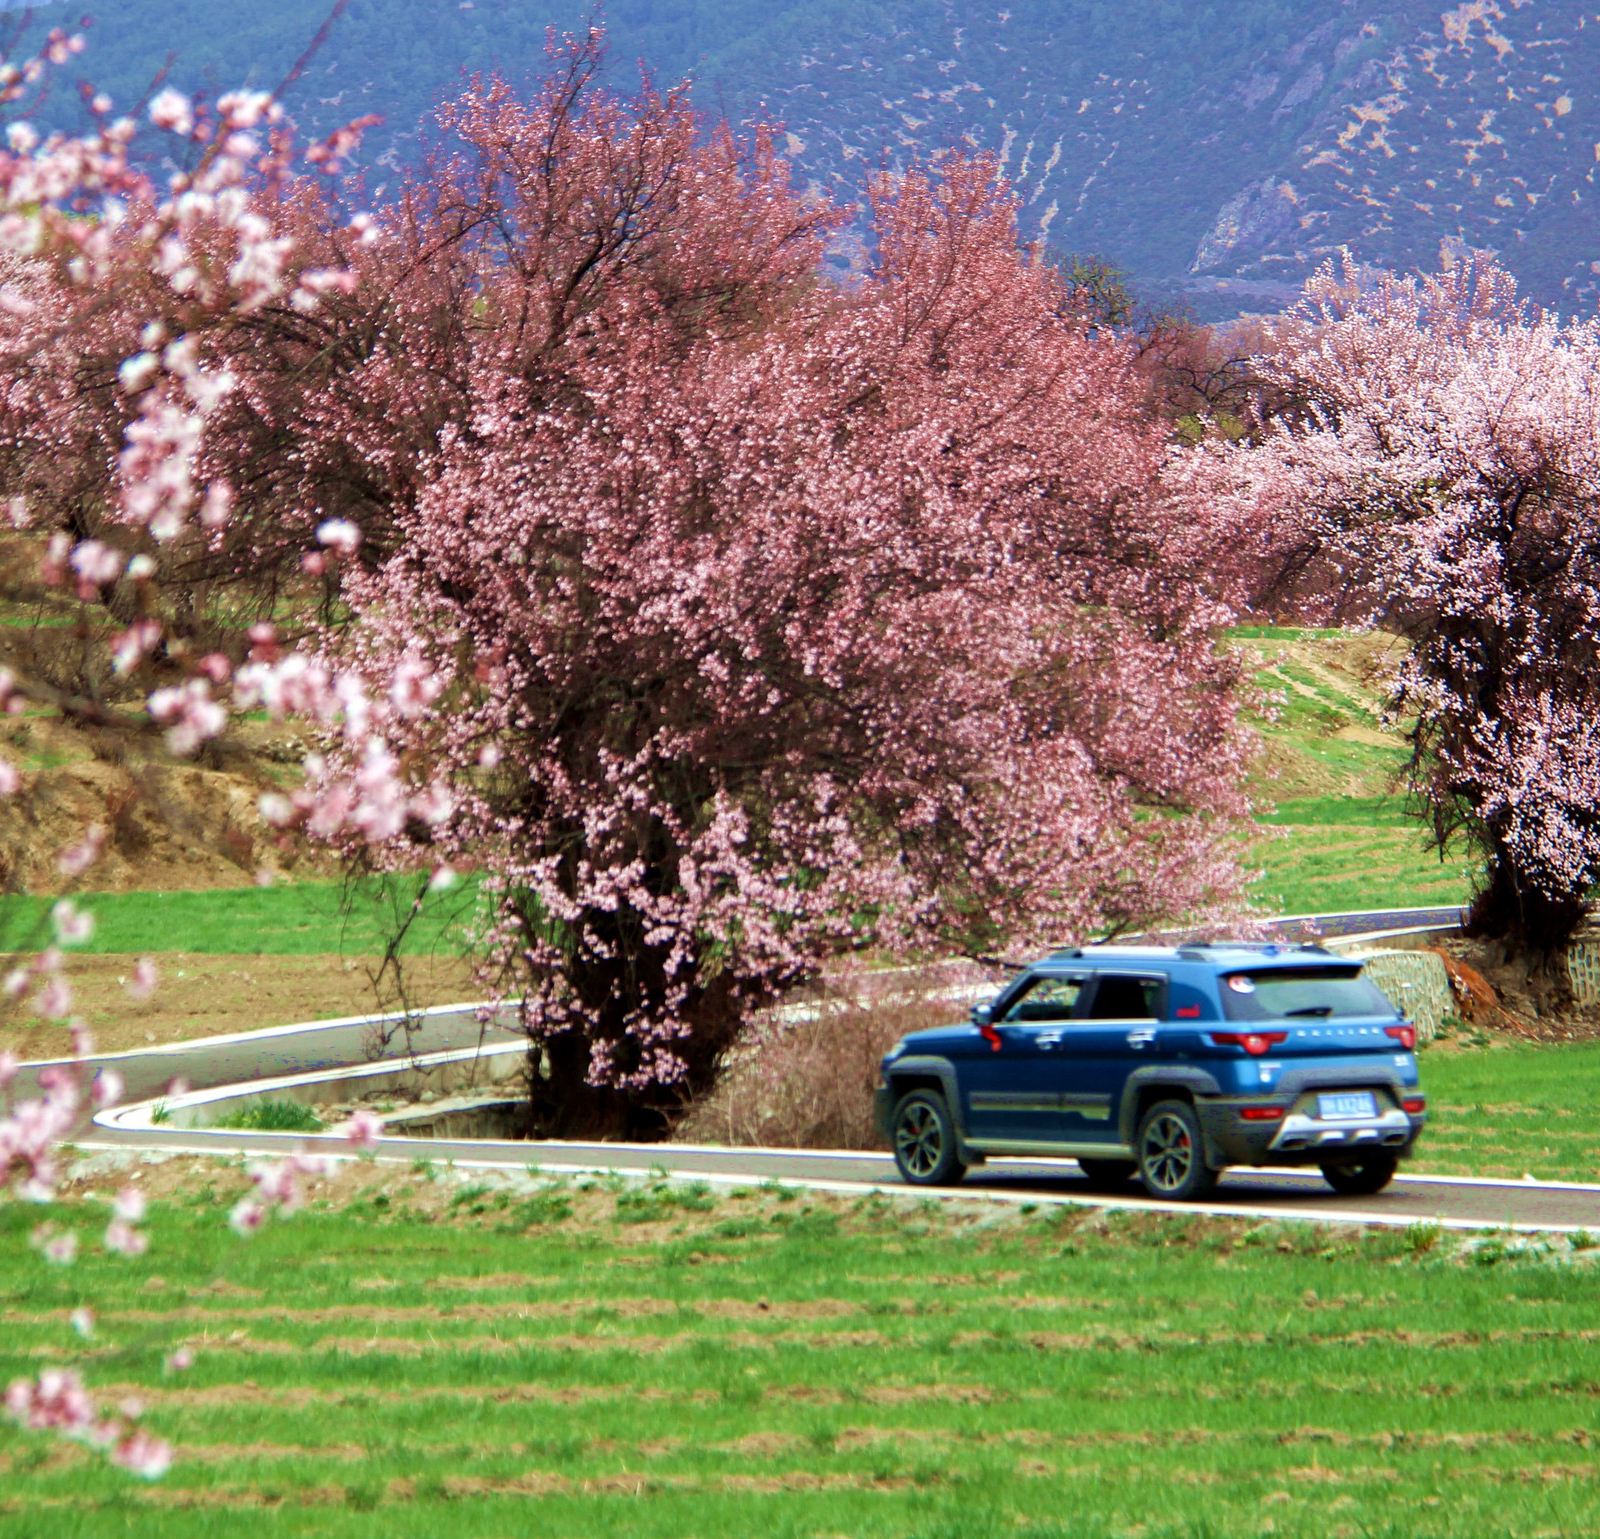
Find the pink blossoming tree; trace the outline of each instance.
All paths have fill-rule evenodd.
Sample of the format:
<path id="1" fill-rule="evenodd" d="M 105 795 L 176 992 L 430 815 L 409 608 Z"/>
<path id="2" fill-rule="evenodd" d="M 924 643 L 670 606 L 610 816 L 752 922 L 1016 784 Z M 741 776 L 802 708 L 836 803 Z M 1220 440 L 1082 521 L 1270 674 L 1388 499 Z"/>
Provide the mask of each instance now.
<path id="1" fill-rule="evenodd" d="M 81 659 L 72 675 L 0 666 L 0 710 L 43 704 L 125 736 L 132 755 L 194 755 L 242 708 L 307 719 L 321 736 L 302 791 L 268 799 L 269 816 L 388 869 L 482 871 L 484 980 L 521 1007 L 541 1065 L 537 1110 L 547 1131 L 654 1130 L 699 1089 L 753 1010 L 842 950 L 1026 946 L 1190 912 L 1236 889 L 1229 835 L 1243 810 L 1235 663 L 1215 650 L 1260 527 L 1235 465 L 1167 447 L 1126 344 L 1089 332 L 1051 272 L 1019 254 L 1012 203 L 989 165 L 959 161 L 876 188 L 871 269 L 846 286 L 820 275 L 835 212 L 793 191 L 768 134 L 704 133 L 680 91 L 621 100 L 596 88 L 594 36 L 558 47 L 551 82 L 529 103 L 485 82 L 444 111 L 436 163 L 386 208 L 345 220 L 315 184 L 351 147 L 357 126 L 303 152 L 269 96 L 236 92 L 205 104 L 164 89 L 148 108 L 181 170 L 158 177 L 130 163 L 134 124 L 94 97 L 90 133 L 47 138 L 14 121 L 0 163 L 0 452 L 7 521 L 49 584 L 80 605 Z M 89 1109 L 81 1073 L 56 1069 L 18 1097 L 14 1064 L 0 1057 L 0 1175 L 16 1194 L 46 1196 L 60 1174 L 55 1151 Z M 169 1452 L 65 1370 L 7 1390 L 15 1421 L 83 1438 L 152 1476 Z M 87 1056 L 62 948 L 85 937 L 85 916 L 63 904 L 40 951 L 5 977 L 10 1004 L 62 1024 Z M 232 1221 L 243 1234 L 295 1203 L 304 1159 L 261 1169 Z M 0 98 L 15 106 L 76 41 L 53 33 L 42 59 L 0 67 Z M 103 1243 L 129 1256 L 144 1248 L 141 1199 L 120 1197 Z M 63 882 L 89 880 L 108 836 L 97 824 L 59 853 Z M 68 1265 L 76 1232 L 36 1234 L 43 1256 Z M 27 795 L 29 777 L 0 757 L 0 796 Z M 211 623 L 220 588 L 249 628 Z M 286 628 L 268 618 L 286 605 L 309 618 Z"/>
<path id="2" fill-rule="evenodd" d="M 137 126 L 101 96 L 88 101 L 94 125 L 86 134 L 40 136 L 25 117 L 31 95 L 82 43 L 57 30 L 37 58 L 0 62 L 0 104 L 12 114 L 0 160 L 0 456 L 7 535 L 5 582 L 21 580 L 20 557 L 37 556 L 33 581 L 76 599 L 82 659 L 70 677 L 30 667 L 17 654 L 0 668 L 0 713 L 43 705 L 121 733 L 130 756 L 189 755 L 220 732 L 243 695 L 231 692 L 236 658 L 198 646 L 180 595 L 193 561 L 227 541 L 243 459 L 221 448 L 224 403 L 240 382 L 227 360 L 269 311 L 305 316 L 352 280 L 317 254 L 362 237 L 322 219 L 316 243 L 296 243 L 317 198 L 302 167 L 330 168 L 350 146 L 352 129 L 299 155 L 278 106 L 264 93 L 235 92 L 203 105 L 165 89 L 149 103 L 149 117 L 182 169 L 158 180 L 129 160 Z M 10 1199 L 47 1200 L 62 1175 L 58 1151 L 92 1109 L 121 1095 L 116 1075 L 101 1072 L 90 1089 L 79 1061 L 53 1066 L 25 1079 L 10 1054 L 0 1052 L 0 1188 Z M 171 1449 L 139 1424 L 139 1407 L 102 1408 L 72 1369 L 53 1369 L 7 1386 L 4 1410 L 20 1426 L 83 1440 L 134 1472 L 154 1479 L 168 1467 Z M 4 1005 L 61 1025 L 77 1061 L 94 1048 L 76 1008 L 64 949 L 87 939 L 92 919 L 66 899 L 55 905 L 38 953 L 9 968 L 0 983 Z M 117 1195 L 100 1243 L 129 1258 L 146 1250 L 144 1195 L 130 1187 Z M 324 672 L 295 687 L 307 709 L 361 715 L 362 681 Z M 108 836 L 97 822 L 62 847 L 55 860 L 63 885 L 89 880 Z M 291 1205 L 303 1159 L 261 1175 L 252 1212 Z M 80 1249 L 79 1231 L 44 1223 L 31 1236 L 47 1263 L 70 1266 Z M 283 656 L 269 630 L 254 633 L 255 689 L 266 688 Z M 31 777 L 0 755 L 0 797 L 28 796 Z M 137 997 L 154 986 L 154 968 L 141 960 L 129 988 Z M 79 1309 L 73 1322 L 83 1335 L 94 1331 L 92 1315 Z"/>
<path id="3" fill-rule="evenodd" d="M 885 180 L 874 194 L 871 269 L 842 289 L 817 275 L 832 214 L 793 192 L 766 136 L 703 135 L 680 95 L 618 100 L 593 86 L 584 44 L 532 103 L 493 83 L 473 88 L 444 117 L 458 141 L 432 190 L 379 232 L 422 253 L 414 288 L 470 296 L 470 322 L 453 337 L 461 402 L 415 476 L 416 495 L 391 503 L 384 555 L 348 567 L 342 591 L 357 623 L 328 637 L 322 663 L 356 670 L 380 692 L 381 737 L 334 738 L 292 816 L 397 869 L 440 863 L 487 872 L 482 954 L 489 989 L 518 1000 L 537 1052 L 536 1123 L 544 1132 L 657 1131 L 698 1090 L 753 1010 L 842 950 L 1027 946 L 1189 913 L 1235 890 L 1230 834 L 1246 746 L 1235 719 L 1236 668 L 1213 645 L 1241 568 L 1255 525 L 1215 462 L 1169 451 L 1124 343 L 1089 334 L 1052 272 L 1020 254 L 1011 201 L 989 165 L 951 160 L 938 175 Z M 427 805 L 373 797 L 364 776 Z"/>
<path id="4" fill-rule="evenodd" d="M 1368 274 L 1350 263 L 1314 278 L 1297 313 L 1277 329 L 1264 368 L 1299 408 L 1278 420 L 1262 448 L 1260 468 L 1291 510 L 1291 539 L 1318 556 L 1345 609 L 1402 633 L 1412 647 L 1395 683 L 1392 706 L 1411 726 L 1410 782 L 1439 845 L 1459 834 L 1483 857 L 1484 877 L 1472 910 L 1472 928 L 1531 960 L 1557 994 L 1566 990 L 1562 971 L 1548 968 L 1589 912 L 1600 867 L 1600 325 L 1592 319 L 1564 323 L 1519 301 L 1511 276 L 1484 257 L 1420 280 Z"/>

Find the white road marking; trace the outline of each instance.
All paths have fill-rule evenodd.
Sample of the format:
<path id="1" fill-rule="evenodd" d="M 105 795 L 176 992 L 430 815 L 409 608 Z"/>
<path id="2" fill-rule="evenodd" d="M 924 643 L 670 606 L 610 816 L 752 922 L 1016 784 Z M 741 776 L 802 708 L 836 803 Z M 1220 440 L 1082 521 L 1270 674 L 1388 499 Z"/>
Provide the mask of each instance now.
<path id="1" fill-rule="evenodd" d="M 1313 1212 L 1244 1203 L 1197 1202 L 1180 1204 L 1147 1198 L 1102 1196 L 1088 1193 L 1015 1192 L 975 1187 L 914 1188 L 901 1183 L 863 1182 L 732 1172 L 665 1171 L 668 1181 L 730 1187 L 777 1187 L 849 1195 L 877 1195 L 902 1201 L 985 1202 L 1012 1206 L 1071 1207 L 1147 1212 L 1174 1217 L 1201 1215 L 1288 1222 L 1329 1223 L 1408 1228 L 1417 1224 L 1436 1224 L 1445 1230 L 1526 1233 L 1574 1233 L 1592 1231 L 1593 1225 L 1549 1223 L 1499 1222 L 1443 1216 L 1391 1215 L 1366 1210 L 1320 1207 Z M 429 1162 L 457 1169 L 520 1172 L 536 1175 L 614 1175 L 637 1180 L 662 1179 L 661 1165 L 622 1166 L 438 1155 Z M 157 1153 L 180 1156 L 230 1158 L 251 1154 L 249 1147 L 208 1150 L 179 1145 L 83 1141 L 74 1145 L 78 1150 L 122 1154 Z M 336 1163 L 375 1162 L 412 1165 L 420 1155 L 409 1150 L 403 1154 L 329 1154 L 322 1157 Z M 319 1136 L 263 1133 L 249 1137 L 299 1138 L 308 1143 Z M 1517 1190 L 1536 1190 L 1532 1185 L 1517 1184 Z"/>

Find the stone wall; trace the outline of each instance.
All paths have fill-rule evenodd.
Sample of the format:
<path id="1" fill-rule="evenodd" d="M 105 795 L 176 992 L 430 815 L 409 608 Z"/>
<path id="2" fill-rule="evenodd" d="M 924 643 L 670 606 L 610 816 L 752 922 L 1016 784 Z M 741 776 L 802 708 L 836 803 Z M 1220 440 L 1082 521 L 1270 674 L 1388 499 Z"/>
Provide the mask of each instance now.
<path id="1" fill-rule="evenodd" d="M 1436 952 L 1421 950 L 1380 950 L 1356 954 L 1366 963 L 1366 974 L 1417 1027 L 1420 1041 L 1430 1041 L 1436 1036 L 1445 1018 L 1455 1012 L 1454 996 L 1443 960 Z"/>
<path id="2" fill-rule="evenodd" d="M 1391 949 L 1373 950 L 1358 949 L 1348 953 L 1366 962 L 1367 975 L 1418 1025 L 1420 1040 L 1432 1040 L 1446 1016 L 1455 1012 L 1456 1007 L 1447 972 L 1440 957 L 1431 951 Z M 1568 968 L 1577 1003 L 1588 1009 L 1600 1008 L 1600 941 L 1579 941 L 1569 951 Z"/>
<path id="3" fill-rule="evenodd" d="M 1600 1007 L 1600 942 L 1580 941 L 1573 946 L 1569 954 L 1568 966 L 1574 992 L 1579 1003 L 1588 1008 Z"/>

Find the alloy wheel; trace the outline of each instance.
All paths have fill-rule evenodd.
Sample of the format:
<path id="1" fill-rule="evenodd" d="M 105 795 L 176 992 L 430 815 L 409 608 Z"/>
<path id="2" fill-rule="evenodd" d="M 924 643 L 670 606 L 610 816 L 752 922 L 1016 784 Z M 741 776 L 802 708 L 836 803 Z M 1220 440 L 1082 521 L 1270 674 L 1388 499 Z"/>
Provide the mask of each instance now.
<path id="1" fill-rule="evenodd" d="M 905 1168 L 916 1177 L 928 1177 L 935 1171 L 944 1153 L 944 1139 L 940 1122 L 932 1107 L 923 1102 L 914 1102 L 904 1109 L 896 1130 L 896 1149 Z"/>
<path id="2" fill-rule="evenodd" d="M 1161 1192 L 1170 1193 L 1182 1188 L 1194 1164 L 1195 1148 L 1189 1129 L 1180 1118 L 1169 1113 L 1153 1118 L 1144 1131 L 1141 1153 L 1142 1171 L 1147 1181 Z"/>

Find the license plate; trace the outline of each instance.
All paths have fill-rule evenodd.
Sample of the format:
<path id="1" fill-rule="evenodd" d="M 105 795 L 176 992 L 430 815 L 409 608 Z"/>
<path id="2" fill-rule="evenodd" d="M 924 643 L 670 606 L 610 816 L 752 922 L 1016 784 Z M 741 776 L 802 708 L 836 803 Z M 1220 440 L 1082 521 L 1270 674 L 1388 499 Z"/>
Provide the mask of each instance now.
<path id="1" fill-rule="evenodd" d="M 1376 1117 L 1377 1111 L 1374 1096 L 1369 1092 L 1357 1093 L 1325 1094 L 1318 1096 L 1318 1113 L 1320 1118 L 1327 1120 L 1344 1120 Z"/>

